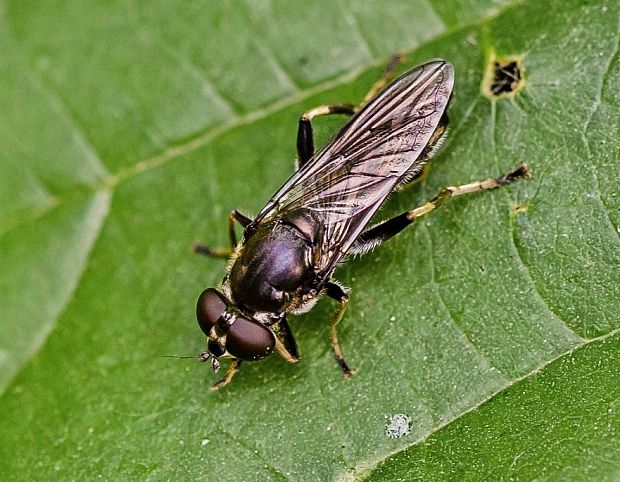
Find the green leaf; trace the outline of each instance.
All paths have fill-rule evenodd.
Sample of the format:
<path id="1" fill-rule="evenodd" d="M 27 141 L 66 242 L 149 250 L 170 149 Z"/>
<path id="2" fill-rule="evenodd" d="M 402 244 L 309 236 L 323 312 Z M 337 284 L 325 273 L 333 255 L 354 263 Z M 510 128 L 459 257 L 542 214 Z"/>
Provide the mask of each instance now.
<path id="1" fill-rule="evenodd" d="M 620 111 L 619 8 L 615 1 L 341 2 L 110 2 L 7 0 L 0 11 L 0 106 L 0 389 L 0 473 L 5 480 L 163 479 L 168 480 L 444 480 L 532 479 L 615 480 L 620 473 L 619 371 L 620 367 L 620 193 L 618 189 Z M 191 254 L 192 242 L 226 245 L 225 217 L 230 208 L 255 213 L 292 172 L 297 116 L 315 104 L 361 100 L 394 51 L 408 52 L 407 67 L 436 56 L 454 63 L 457 79 L 450 115 L 452 133 L 424 181 L 392 197 L 381 213 L 386 218 L 422 203 L 442 187 L 501 174 L 526 160 L 534 179 L 493 192 L 455 198 L 377 250 L 338 269 L 337 278 L 352 289 L 350 306 L 339 328 L 340 342 L 357 375 L 344 382 L 330 350 L 328 321 L 335 307 L 328 299 L 291 323 L 304 359 L 294 367 L 275 357 L 244 366 L 231 385 L 216 394 L 207 390 L 216 378 L 205 365 L 161 357 L 199 353 L 206 345 L 194 319 L 195 300 L 202 289 L 220 282 L 226 264 Z M 481 85 L 490 60 L 519 57 L 523 66 L 523 87 L 513 95 L 487 99 Z M 344 119 L 317 119 L 317 140 L 324 143 Z M 388 438 L 385 427 L 399 413 L 411 422 L 400 438 Z"/>

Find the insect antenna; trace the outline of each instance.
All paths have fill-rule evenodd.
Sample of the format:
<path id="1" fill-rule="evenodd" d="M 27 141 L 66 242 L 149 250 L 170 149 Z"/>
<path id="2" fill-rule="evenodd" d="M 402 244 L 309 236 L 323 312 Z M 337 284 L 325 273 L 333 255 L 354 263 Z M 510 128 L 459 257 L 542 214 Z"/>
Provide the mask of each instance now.
<path id="1" fill-rule="evenodd" d="M 217 373 L 220 368 L 220 363 L 216 357 L 212 357 L 211 352 L 205 351 L 198 355 L 190 356 L 168 355 L 161 355 L 160 357 L 164 358 L 185 359 L 190 359 L 197 360 L 200 362 L 205 362 L 211 359 L 211 363 L 213 371 Z"/>
<path id="2" fill-rule="evenodd" d="M 172 355 L 162 355 L 159 357 L 165 358 L 184 359 L 193 359 L 195 360 L 201 356 L 199 355 L 186 356 Z"/>

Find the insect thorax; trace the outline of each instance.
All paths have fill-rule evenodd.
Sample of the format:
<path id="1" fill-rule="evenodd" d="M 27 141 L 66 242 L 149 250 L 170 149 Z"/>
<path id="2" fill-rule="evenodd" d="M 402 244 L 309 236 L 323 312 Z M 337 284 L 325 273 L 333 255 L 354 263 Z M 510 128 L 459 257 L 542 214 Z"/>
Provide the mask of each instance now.
<path id="1" fill-rule="evenodd" d="M 232 298 L 236 305 L 254 312 L 258 311 L 276 313 L 284 312 L 294 296 L 315 272 L 309 263 L 311 246 L 299 231 L 291 225 L 277 220 L 263 224 L 248 238 L 231 268 L 229 278 Z"/>

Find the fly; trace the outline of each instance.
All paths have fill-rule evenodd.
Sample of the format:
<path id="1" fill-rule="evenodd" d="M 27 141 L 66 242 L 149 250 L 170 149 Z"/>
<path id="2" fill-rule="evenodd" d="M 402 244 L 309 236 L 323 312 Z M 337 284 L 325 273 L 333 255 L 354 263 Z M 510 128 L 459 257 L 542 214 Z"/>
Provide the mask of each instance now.
<path id="1" fill-rule="evenodd" d="M 197 298 L 197 322 L 208 339 L 208 349 L 199 356 L 200 361 L 210 361 L 215 372 L 219 370 L 221 357 L 231 358 L 232 362 L 224 378 L 215 383 L 212 388 L 218 389 L 230 382 L 243 361 L 260 360 L 275 351 L 288 363 L 300 362 L 300 355 L 286 316 L 308 312 L 323 294 L 338 302 L 339 306 L 331 321 L 331 342 L 335 356 L 345 378 L 352 373 L 338 342 L 336 327 L 344 315 L 348 301 L 347 289 L 331 277 L 344 256 L 366 253 L 400 232 L 415 220 L 440 206 L 447 198 L 499 187 L 530 175 L 525 163 L 501 177 L 445 188 L 425 204 L 367 228 L 372 218 L 391 192 L 419 178 L 426 163 L 437 151 L 445 137 L 448 119 L 446 110 L 453 90 L 454 72 L 452 65 L 444 60 L 432 60 L 414 68 L 387 85 L 401 58 L 395 56 L 383 75 L 375 84 L 361 105 L 337 104 L 319 106 L 304 113 L 299 120 L 297 139 L 297 170 L 271 198 L 253 220 L 234 209 L 228 216 L 228 226 L 231 248 L 214 249 L 204 245 L 195 245 L 196 252 L 212 256 L 231 257 L 227 272 L 218 289 L 208 288 Z M 353 117 L 324 147 L 315 153 L 311 120 L 317 116 L 343 114 Z M 237 243 L 233 222 L 243 226 L 243 238 Z"/>

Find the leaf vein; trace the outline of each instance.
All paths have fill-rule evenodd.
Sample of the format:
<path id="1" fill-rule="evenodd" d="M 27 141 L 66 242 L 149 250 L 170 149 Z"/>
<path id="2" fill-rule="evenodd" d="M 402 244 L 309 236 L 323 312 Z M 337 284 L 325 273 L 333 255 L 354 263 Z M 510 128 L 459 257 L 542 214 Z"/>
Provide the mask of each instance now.
<path id="1" fill-rule="evenodd" d="M 430 284 L 431 284 L 439 302 L 447 314 L 450 321 L 460 334 L 459 340 L 463 345 L 477 356 L 488 372 L 494 371 L 501 375 L 501 379 L 508 380 L 505 376 L 499 369 L 495 367 L 482 351 L 473 343 L 464 329 L 456 320 L 441 293 L 440 287 L 435 280 L 435 275 L 434 252 L 432 238 L 426 225 L 424 225 L 424 231 L 425 231 L 430 254 L 429 259 L 431 274 Z"/>
<path id="2" fill-rule="evenodd" d="M 446 22 L 445 19 L 439 12 L 430 0 L 424 0 L 431 13 L 435 15 L 442 23 L 445 29 Z"/>
<path id="3" fill-rule="evenodd" d="M 209 98 L 224 112 L 229 116 L 235 118 L 239 116 L 238 110 L 231 99 L 227 98 L 215 85 L 213 81 L 209 79 L 207 72 L 201 67 L 191 60 L 189 56 L 171 43 L 164 35 L 158 35 L 151 30 L 145 31 L 150 37 L 161 46 L 164 51 L 177 61 L 179 62 L 180 67 L 188 72 L 201 82 L 203 90 L 208 92 Z"/>
<path id="4" fill-rule="evenodd" d="M 352 27 L 351 30 L 354 35 L 360 40 L 360 44 L 365 54 L 365 56 L 371 59 L 375 59 L 377 57 L 373 52 L 369 42 L 363 34 L 361 30 L 353 9 L 346 9 L 342 4 L 342 0 L 339 3 L 339 5 L 343 11 L 343 14 L 348 24 Z"/>
<path id="5" fill-rule="evenodd" d="M 554 321 L 559 326 L 572 338 L 583 340 L 583 338 L 576 333 L 551 307 L 549 303 L 545 299 L 535 283 L 529 269 L 525 263 L 515 241 L 516 231 L 514 228 L 514 223 L 511 218 L 510 224 L 511 232 L 509 237 L 510 241 L 510 248 L 513 253 L 513 257 L 517 263 L 518 270 L 525 278 L 527 282 L 531 287 L 538 300 L 547 313 L 550 315 L 550 319 Z"/>
<path id="6" fill-rule="evenodd" d="M 47 79 L 41 72 L 37 74 L 31 66 L 25 71 L 29 79 L 40 92 L 47 97 L 49 103 L 52 109 L 66 119 L 74 133 L 74 138 L 84 154 L 84 158 L 89 164 L 91 169 L 98 174 L 98 176 L 104 178 L 110 174 L 89 138 L 85 130 L 82 126 L 76 113 L 71 109 L 70 105 L 57 90 L 53 87 L 52 82 Z"/>
<path id="7" fill-rule="evenodd" d="M 584 340 L 573 331 L 567 323 L 552 310 L 550 305 L 544 298 L 535 283 L 528 268 L 525 263 L 517 247 L 515 240 L 516 233 L 514 227 L 514 222 L 510 217 L 510 233 L 509 237 L 510 243 L 510 248 L 513 253 L 513 257 L 517 263 L 517 268 L 531 287 L 539 302 L 544 308 L 550 316 L 550 319 L 559 326 L 572 337 L 578 340 Z M 498 172 L 502 172 L 498 162 L 497 145 L 496 137 L 497 133 L 496 118 L 496 102 L 493 100 L 491 112 L 491 126 L 492 134 L 491 139 L 492 145 L 493 159 Z M 499 211 L 495 203 L 492 203 L 498 216 L 500 215 Z M 510 196 L 506 192 L 505 196 Z"/>
<path id="8" fill-rule="evenodd" d="M 284 67 L 282 63 L 276 55 L 263 44 L 255 40 L 254 44 L 259 51 L 263 54 L 266 59 L 268 64 L 275 75 L 280 81 L 287 85 L 289 91 L 293 93 L 300 92 L 300 88 Z"/>
<path id="9" fill-rule="evenodd" d="M 588 159 L 592 159 L 592 152 L 587 135 L 590 125 L 602 104 L 603 90 L 604 90 L 606 78 L 610 71 L 614 62 L 618 55 L 620 44 L 620 31 L 615 38 L 616 40 L 604 70 L 601 74 L 600 79 L 592 109 L 585 123 L 581 136 L 587 155 Z M 609 214 L 610 210 L 608 206 L 604 202 L 600 186 L 598 173 L 596 165 L 592 163 L 592 171 L 596 186 L 597 199 L 605 215 L 606 221 L 614 234 L 614 238 L 620 245 L 620 233 L 618 226 L 614 225 L 613 221 Z"/>
<path id="10" fill-rule="evenodd" d="M 260 455 L 258 450 L 254 450 L 243 442 L 243 441 L 224 429 L 219 425 L 219 433 L 222 433 L 234 443 L 249 453 L 254 457 L 264 464 L 264 467 L 272 471 L 276 475 L 286 481 L 293 482 L 293 480 L 289 477 L 281 470 L 265 459 Z"/>

